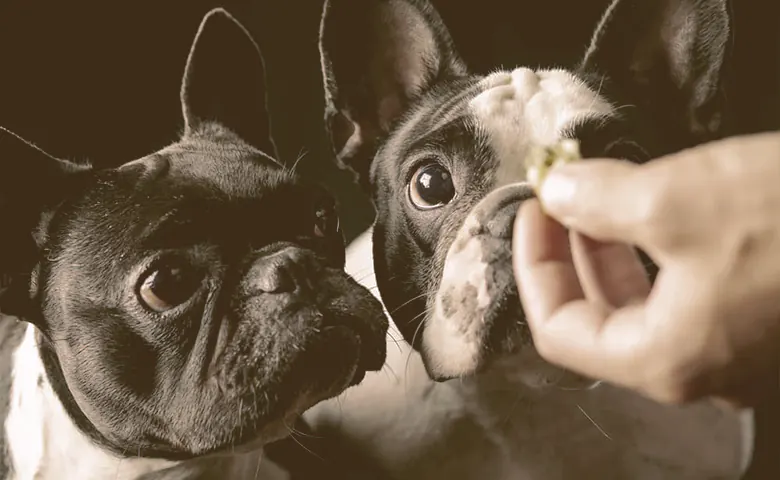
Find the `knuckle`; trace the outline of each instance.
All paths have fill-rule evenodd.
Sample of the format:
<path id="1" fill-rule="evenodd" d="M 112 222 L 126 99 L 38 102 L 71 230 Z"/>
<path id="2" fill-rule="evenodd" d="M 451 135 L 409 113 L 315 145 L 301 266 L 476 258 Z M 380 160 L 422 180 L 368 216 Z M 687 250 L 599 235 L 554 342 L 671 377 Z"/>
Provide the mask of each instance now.
<path id="1" fill-rule="evenodd" d="M 680 385 L 674 384 L 676 385 L 667 385 L 661 388 L 656 389 L 652 395 L 651 395 L 653 399 L 661 403 L 678 406 L 683 405 L 691 401 L 692 397 L 684 387 L 683 389 Z"/>
<path id="2" fill-rule="evenodd" d="M 558 366 L 569 367 L 566 361 L 566 357 L 564 354 L 560 344 L 560 340 L 550 333 L 542 331 L 543 332 L 536 332 L 533 337 L 534 348 L 539 356 L 545 361 Z"/>
<path id="3" fill-rule="evenodd" d="M 540 357 L 549 362 L 554 362 L 557 360 L 556 355 L 557 348 L 556 350 L 554 343 L 543 330 L 535 332 L 533 340 L 534 342 L 534 347 Z"/>
<path id="4" fill-rule="evenodd" d="M 660 402 L 675 405 L 679 405 L 686 402 L 690 399 L 691 393 L 686 382 L 674 373 L 666 371 L 650 381 L 647 389 L 650 393 L 651 397 Z"/>
<path id="5" fill-rule="evenodd" d="M 673 244 L 677 235 L 677 219 L 680 215 L 679 206 L 676 201 L 677 196 L 671 187 L 664 182 L 656 182 L 655 188 L 649 189 L 647 193 L 638 203 L 638 210 L 635 214 L 635 218 L 638 223 L 637 228 L 644 240 L 659 247 Z"/>
<path id="6" fill-rule="evenodd" d="M 692 374 L 692 370 L 688 364 L 674 360 L 663 360 L 658 362 L 653 374 L 647 381 L 647 389 L 655 400 L 668 404 L 677 405 L 685 404 L 700 398 L 700 392 L 699 383 Z"/>

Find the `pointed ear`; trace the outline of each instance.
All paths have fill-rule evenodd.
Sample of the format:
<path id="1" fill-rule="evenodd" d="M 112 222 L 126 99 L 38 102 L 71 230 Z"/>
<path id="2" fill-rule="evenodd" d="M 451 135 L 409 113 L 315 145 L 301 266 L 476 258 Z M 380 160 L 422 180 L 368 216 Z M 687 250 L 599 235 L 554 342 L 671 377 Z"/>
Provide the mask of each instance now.
<path id="1" fill-rule="evenodd" d="M 362 182 L 367 181 L 369 166 L 380 140 L 388 134 L 391 128 L 411 102 L 441 80 L 466 75 L 466 68 L 456 53 L 450 36 L 439 15 L 428 0 L 325 0 L 320 32 L 320 49 L 324 80 L 326 107 L 325 121 L 336 156 L 341 164 L 354 170 Z"/>
<path id="2" fill-rule="evenodd" d="M 45 215 L 57 206 L 78 184 L 77 179 L 85 177 L 90 167 L 54 158 L 10 131 L 0 127 L 0 237 L 1 241 L 0 256 L 0 312 L 9 315 L 25 316 L 30 297 L 30 279 L 32 272 L 40 257 L 39 244 L 36 239 L 41 240 L 38 230 Z"/>
<path id="3" fill-rule="evenodd" d="M 627 89 L 632 100 L 662 116 L 660 120 L 678 129 L 676 133 L 706 139 L 717 134 L 720 128 L 723 105 L 721 86 L 724 59 L 728 45 L 730 32 L 730 20 L 726 0 L 614 0 L 601 20 L 583 61 L 583 68 L 607 75 L 615 84 Z"/>
<path id="4" fill-rule="evenodd" d="M 276 157 L 277 152 L 271 136 L 271 129 L 267 109 L 265 65 L 258 46 L 244 27 L 224 9 L 216 8 L 207 13 L 201 23 L 188 57 L 181 89 L 181 99 L 185 123 L 185 136 L 195 134 L 205 123 L 216 122 L 229 129 L 248 143 L 269 155 Z"/>

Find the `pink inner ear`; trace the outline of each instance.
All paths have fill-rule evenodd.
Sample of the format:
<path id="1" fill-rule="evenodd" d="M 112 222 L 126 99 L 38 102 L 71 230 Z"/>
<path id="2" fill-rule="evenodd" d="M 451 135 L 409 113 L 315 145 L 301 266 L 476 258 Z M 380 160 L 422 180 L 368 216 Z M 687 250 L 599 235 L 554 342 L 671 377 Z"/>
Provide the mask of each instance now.
<path id="1" fill-rule="evenodd" d="M 377 113 L 379 127 L 384 130 L 403 112 L 404 100 L 415 96 L 423 89 L 429 71 L 438 69 L 440 59 L 434 34 L 422 15 L 415 7 L 405 2 L 388 2 L 380 7 L 380 11 L 373 23 L 376 40 L 383 52 L 372 60 L 371 76 L 379 102 Z"/>

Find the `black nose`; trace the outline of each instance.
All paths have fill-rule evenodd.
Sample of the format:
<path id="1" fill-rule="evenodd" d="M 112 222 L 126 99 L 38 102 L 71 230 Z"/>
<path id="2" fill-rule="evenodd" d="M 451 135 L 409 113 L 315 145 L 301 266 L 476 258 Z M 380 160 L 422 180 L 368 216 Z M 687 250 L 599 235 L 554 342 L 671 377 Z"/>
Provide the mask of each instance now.
<path id="1" fill-rule="evenodd" d="M 490 235 L 498 238 L 511 239 L 517 212 L 520 205 L 525 199 L 519 198 L 500 207 L 488 221 L 485 226 Z"/>
<path id="2" fill-rule="evenodd" d="M 287 247 L 256 260 L 251 271 L 251 276 L 254 288 L 260 292 L 267 293 L 290 293 L 301 287 L 301 279 L 306 276 L 299 273 L 304 268 L 305 255 L 301 250 L 293 247 Z"/>
<path id="3" fill-rule="evenodd" d="M 534 196 L 532 189 L 526 184 L 513 184 L 502 187 L 491 192 L 475 206 L 470 215 L 477 220 L 478 224 L 482 227 L 484 233 L 487 233 L 496 238 L 511 239 L 517 211 L 522 202 Z"/>

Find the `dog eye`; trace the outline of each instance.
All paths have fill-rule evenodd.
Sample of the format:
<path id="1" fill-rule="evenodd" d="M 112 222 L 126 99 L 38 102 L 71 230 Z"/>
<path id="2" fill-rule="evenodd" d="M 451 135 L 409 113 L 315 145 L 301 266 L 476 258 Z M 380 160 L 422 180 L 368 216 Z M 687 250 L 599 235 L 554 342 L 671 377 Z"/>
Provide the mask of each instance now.
<path id="1" fill-rule="evenodd" d="M 195 292 L 199 286 L 202 279 L 193 269 L 177 262 L 161 265 L 142 277 L 138 293 L 141 303 L 151 310 L 160 313 L 170 310 L 186 302 Z"/>
<path id="2" fill-rule="evenodd" d="M 316 237 L 322 238 L 334 235 L 340 233 L 340 220 L 334 205 L 330 203 L 319 206 L 315 213 L 314 227 L 313 232 Z"/>
<path id="3" fill-rule="evenodd" d="M 437 208 L 445 205 L 451 201 L 455 195 L 455 189 L 450 172 L 440 164 L 436 163 L 429 163 L 421 167 L 415 172 L 410 181 L 408 188 L 409 198 L 412 204 L 417 208 L 423 210 L 427 210 Z"/>

